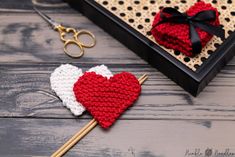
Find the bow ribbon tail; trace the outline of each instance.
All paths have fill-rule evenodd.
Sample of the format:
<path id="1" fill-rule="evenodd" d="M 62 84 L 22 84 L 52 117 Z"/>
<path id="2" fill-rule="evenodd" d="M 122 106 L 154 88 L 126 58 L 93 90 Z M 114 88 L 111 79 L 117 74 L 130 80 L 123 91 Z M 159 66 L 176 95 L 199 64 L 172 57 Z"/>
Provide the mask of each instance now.
<path id="1" fill-rule="evenodd" d="M 190 21 L 189 24 L 189 28 L 190 38 L 192 45 L 192 50 L 193 54 L 197 54 L 201 52 L 202 48 L 201 41 L 199 36 L 193 23 Z"/>
<path id="2" fill-rule="evenodd" d="M 161 16 L 162 20 L 161 21 L 152 26 L 151 30 L 152 30 L 159 25 L 163 24 L 164 23 L 168 23 L 166 22 L 171 23 L 180 23 L 178 24 L 187 23 L 183 21 L 185 21 L 185 17 L 183 16 L 178 16 L 166 17 L 163 15 Z"/>
<path id="3" fill-rule="evenodd" d="M 212 35 L 214 35 L 221 38 L 223 41 L 225 38 L 225 33 L 224 29 L 223 29 L 219 26 L 215 26 L 205 22 L 199 21 L 201 22 L 195 22 L 194 20 L 194 25 L 199 28 L 207 32 Z"/>

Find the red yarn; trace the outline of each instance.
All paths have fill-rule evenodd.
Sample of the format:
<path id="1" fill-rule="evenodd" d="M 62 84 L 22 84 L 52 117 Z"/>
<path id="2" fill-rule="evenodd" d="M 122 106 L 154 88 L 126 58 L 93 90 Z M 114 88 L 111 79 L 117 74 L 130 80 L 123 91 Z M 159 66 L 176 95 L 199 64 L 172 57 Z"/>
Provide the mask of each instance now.
<path id="1" fill-rule="evenodd" d="M 151 32 L 155 39 L 159 44 L 171 49 L 177 50 L 183 53 L 188 56 L 193 56 L 192 49 L 192 44 L 190 40 L 189 28 L 189 24 L 181 24 L 171 23 L 167 22 L 159 25 L 152 29 Z M 219 26 L 220 25 L 219 18 L 218 19 L 219 14 L 216 8 L 212 7 L 211 4 L 203 2 L 204 1 L 199 1 L 189 8 L 186 12 L 187 15 L 192 16 L 193 16 L 199 12 L 209 10 L 214 10 L 216 13 L 216 19 L 215 21 L 211 21 L 210 24 L 217 26 Z M 199 28 L 195 28 L 198 33 L 201 41 L 202 46 L 203 48 L 212 37 L 213 36 Z M 157 13 L 154 20 L 152 24 L 152 26 L 156 25 L 158 22 L 162 20 L 160 16 L 160 12 L 158 13 Z"/>
<path id="2" fill-rule="evenodd" d="M 86 72 L 83 76 L 79 78 L 77 82 L 75 83 L 73 88 L 76 98 L 98 122 L 102 128 L 106 128 L 110 127 L 116 120 L 128 107 L 132 105 L 139 95 L 141 90 L 141 86 L 135 76 L 127 72 L 123 72 L 115 75 L 109 79 L 93 72 Z"/>

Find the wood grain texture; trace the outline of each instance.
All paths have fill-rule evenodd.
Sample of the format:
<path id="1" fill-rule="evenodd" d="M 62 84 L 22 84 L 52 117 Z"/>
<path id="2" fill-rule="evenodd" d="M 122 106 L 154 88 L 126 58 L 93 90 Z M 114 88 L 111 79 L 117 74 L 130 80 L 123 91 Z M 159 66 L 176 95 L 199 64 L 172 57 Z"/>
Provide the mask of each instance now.
<path id="1" fill-rule="evenodd" d="M 129 64 L 124 66 L 117 64 L 110 64 L 111 70 L 115 73 L 122 71 L 126 71 L 133 72 L 138 77 L 146 72 L 149 74 L 149 78 L 142 87 L 142 93 L 139 100 L 121 117 L 125 119 L 220 119 L 235 120 L 235 115 L 234 94 L 235 84 L 234 80 L 235 76 L 235 66 L 226 66 L 222 72 L 216 77 L 199 97 L 195 98 L 191 96 L 163 75 L 147 65 L 133 64 Z M 50 88 L 50 84 L 49 80 L 50 74 L 59 64 L 30 64 L 24 65 L 6 64 L 1 67 L 1 74 L 0 79 L 1 83 L 0 98 L 1 96 L 0 116 L 4 117 L 8 116 L 21 117 L 42 117 L 73 118 L 69 111 L 63 107 L 61 102 L 55 95 Z M 84 69 L 90 68 L 92 64 L 86 64 L 73 64 Z M 83 116 L 80 118 L 84 118 L 88 116 Z"/>
<path id="2" fill-rule="evenodd" d="M 146 63 L 125 47 L 121 44 L 92 23 L 84 17 L 79 14 L 49 14 L 52 18 L 57 20 L 58 22 L 62 22 L 66 25 L 74 27 L 78 29 L 84 28 L 88 29 L 96 35 L 97 43 L 94 48 L 85 48 L 85 54 L 82 58 L 78 59 L 72 59 L 65 55 L 63 51 L 63 44 L 60 40 L 58 32 L 51 29 L 46 22 L 41 19 L 38 15 L 34 13 L 29 14 L 21 13 L 17 14 L 10 14 L 7 18 L 3 18 L 7 15 L 0 15 L 0 19 L 2 20 L 2 25 L 0 25 L 0 31 L 2 34 L 0 37 L 1 54 L 0 62 L 15 62 L 25 62 L 23 63 L 32 62 L 68 62 L 91 63 L 95 64 L 102 63 L 117 63 L 121 64 L 134 63 L 136 64 L 141 63 Z M 27 19 L 22 17 L 27 16 Z"/>
<path id="3" fill-rule="evenodd" d="M 0 39 L 0 138 L 0 156 L 7 157 L 41 157 L 48 156 L 60 146 L 92 118 L 87 113 L 80 117 L 74 117 L 67 109 L 63 107 L 61 102 L 50 89 L 49 78 L 52 71 L 62 63 L 70 63 L 86 70 L 97 64 L 106 64 L 115 73 L 126 71 L 132 72 L 138 77 L 148 72 L 149 78 L 142 87 L 142 93 L 139 99 L 120 119 L 109 131 L 104 131 L 97 126 L 91 133 L 74 147 L 66 156 L 72 157 L 76 156 L 85 157 L 183 157 L 187 149 L 192 151 L 198 147 L 203 151 L 208 148 L 217 149 L 223 151 L 228 148 L 235 152 L 234 132 L 235 108 L 235 59 L 231 60 L 227 66 L 217 75 L 197 98 L 191 96 L 161 73 L 152 67 L 83 16 L 70 8 L 60 0 L 38 0 L 6 1 L 0 0 L 0 30 L 1 34 Z M 97 44 L 94 48 L 85 50 L 85 55 L 80 59 L 71 59 L 64 54 L 58 33 L 52 30 L 32 9 L 33 4 L 57 21 L 76 28 L 85 28 L 93 32 L 97 38 Z"/>
<path id="4" fill-rule="evenodd" d="M 150 157 L 183 157 L 188 149 L 193 152 L 195 149 L 200 148 L 203 154 L 207 148 L 212 148 L 214 152 L 216 149 L 223 151 L 229 147 L 231 152 L 235 152 L 235 145 L 233 137 L 235 130 L 234 122 L 218 121 L 173 121 L 157 120 L 153 121 L 145 120 L 120 120 L 109 130 L 103 130 L 98 126 L 84 138 L 72 149 L 64 157 L 73 157 L 77 156 L 82 157 Z M 53 119 L 0 119 L 0 148 L 1 156 L 8 157 L 47 157 L 72 136 L 78 130 L 88 122 L 87 120 L 75 120 Z M 227 141 L 225 142 L 221 143 L 221 141 Z"/>

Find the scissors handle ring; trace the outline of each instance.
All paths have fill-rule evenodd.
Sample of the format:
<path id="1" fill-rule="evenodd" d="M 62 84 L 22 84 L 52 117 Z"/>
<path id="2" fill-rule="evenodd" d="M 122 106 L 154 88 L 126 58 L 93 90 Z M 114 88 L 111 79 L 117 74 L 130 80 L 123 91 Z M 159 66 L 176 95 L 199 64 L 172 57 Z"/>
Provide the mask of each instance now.
<path id="1" fill-rule="evenodd" d="M 72 28 L 67 28 L 60 25 L 58 25 L 58 26 L 54 28 L 58 31 L 59 31 L 60 35 L 60 39 L 64 42 L 64 52 L 69 56 L 73 58 L 77 58 L 81 57 L 84 53 L 84 47 L 89 48 L 93 47 L 96 43 L 95 37 L 90 31 L 84 30 L 77 31 L 76 29 Z M 85 44 L 79 41 L 79 39 L 78 39 L 80 35 L 84 35 L 83 34 L 90 37 L 92 40 L 91 44 Z M 77 46 L 80 50 L 81 51 L 77 54 L 72 54 L 68 51 L 67 46 L 72 44 Z M 73 33 L 73 39 L 66 39 L 65 37 L 67 33 Z"/>
<path id="2" fill-rule="evenodd" d="M 84 52 L 83 46 L 78 42 L 74 40 L 66 40 L 64 44 L 64 52 L 69 56 L 73 58 L 78 58 L 82 56 L 83 56 Z M 80 52 L 77 54 L 72 54 L 67 50 L 67 46 L 72 44 L 75 45 L 80 49 Z"/>
<path id="3" fill-rule="evenodd" d="M 78 39 L 80 35 L 84 35 L 82 34 L 89 36 L 91 38 L 92 42 L 89 44 L 85 44 L 81 42 L 80 42 L 83 47 L 88 48 L 94 47 L 96 43 L 95 35 L 89 31 L 85 30 L 79 30 L 81 31 L 77 31 L 75 37 L 74 35 L 75 39 L 75 40 L 79 41 L 79 39 Z"/>

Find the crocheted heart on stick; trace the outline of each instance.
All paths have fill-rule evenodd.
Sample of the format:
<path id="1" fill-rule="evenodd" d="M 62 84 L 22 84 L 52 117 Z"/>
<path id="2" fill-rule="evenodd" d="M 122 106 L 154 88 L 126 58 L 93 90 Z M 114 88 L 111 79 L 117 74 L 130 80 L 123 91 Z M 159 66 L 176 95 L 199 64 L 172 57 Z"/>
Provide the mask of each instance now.
<path id="1" fill-rule="evenodd" d="M 195 52 L 193 54 L 192 43 L 190 37 L 189 24 L 185 23 L 176 23 L 166 22 L 159 25 L 157 24 L 162 21 L 161 13 L 163 10 L 160 11 L 160 12 L 156 14 L 155 18 L 152 24 L 153 28 L 151 32 L 155 39 L 159 44 L 171 49 L 177 50 L 183 53 L 188 56 L 193 56 Z M 202 11 L 208 11 L 210 10 L 215 12 L 216 16 L 215 20 L 213 21 L 207 22 L 210 24 L 214 26 L 218 26 L 221 24 L 220 23 L 218 18 L 219 14 L 216 8 L 212 7 L 211 4 L 206 3 L 202 1 L 198 1 L 200 2 L 195 3 L 195 5 L 190 7 L 186 12 L 187 16 L 191 17 Z M 206 32 L 199 28 L 196 28 L 196 32 L 197 32 L 200 39 L 201 45 L 203 48 L 212 37 L 212 35 Z M 162 13 L 166 16 L 169 16 L 166 14 Z"/>
<path id="2" fill-rule="evenodd" d="M 83 105 L 98 122 L 103 128 L 107 128 L 111 126 L 116 120 L 127 108 L 133 104 L 138 97 L 141 91 L 141 87 L 138 81 L 135 76 L 129 73 L 125 72 L 120 73 L 115 75 L 109 79 L 93 72 L 86 72 L 74 85 L 74 91 L 77 101 L 81 102 Z"/>

